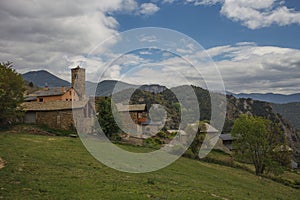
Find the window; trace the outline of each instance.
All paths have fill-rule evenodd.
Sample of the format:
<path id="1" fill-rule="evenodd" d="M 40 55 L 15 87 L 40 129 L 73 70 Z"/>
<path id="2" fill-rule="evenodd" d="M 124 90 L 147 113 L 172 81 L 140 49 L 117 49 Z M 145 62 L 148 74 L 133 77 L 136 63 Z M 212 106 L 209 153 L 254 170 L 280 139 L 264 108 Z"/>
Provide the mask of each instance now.
<path id="1" fill-rule="evenodd" d="M 72 95 L 72 91 L 69 91 L 69 95 Z"/>
<path id="2" fill-rule="evenodd" d="M 39 98 L 39 102 L 43 102 L 43 98 Z"/>

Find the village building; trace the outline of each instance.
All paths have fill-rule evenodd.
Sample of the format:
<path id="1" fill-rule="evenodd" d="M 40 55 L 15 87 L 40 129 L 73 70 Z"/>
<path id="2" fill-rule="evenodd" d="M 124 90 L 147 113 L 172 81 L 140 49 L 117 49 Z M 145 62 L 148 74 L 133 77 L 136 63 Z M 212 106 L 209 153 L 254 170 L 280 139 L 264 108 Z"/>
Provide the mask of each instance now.
<path id="1" fill-rule="evenodd" d="M 183 130 L 167 130 L 167 132 L 171 134 L 172 133 L 176 133 L 177 135 L 177 140 L 181 143 L 185 143 L 189 141 L 190 137 L 188 133 L 187 133 Z M 204 123 L 205 129 L 200 131 L 202 133 L 206 133 L 211 135 L 218 134 L 219 131 L 215 128 L 209 124 L 208 123 Z M 197 131 L 198 127 L 198 124 L 196 123 L 192 123 L 194 124 L 188 124 L 195 130 L 193 131 Z"/>
<path id="2" fill-rule="evenodd" d="M 227 147 L 229 151 L 230 149 L 230 151 L 234 150 L 233 145 L 234 140 L 235 140 L 232 136 L 231 134 L 222 134 L 221 133 L 220 138 L 222 141 L 223 145 Z"/>
<path id="3" fill-rule="evenodd" d="M 146 104 L 136 104 L 130 105 L 116 104 L 116 105 L 118 112 L 120 124 L 124 132 L 133 137 L 135 137 L 145 139 L 150 137 L 153 136 L 158 133 L 163 126 L 164 123 L 161 121 L 154 121 L 149 118 L 148 109 Z"/>
<path id="4" fill-rule="evenodd" d="M 119 117 L 120 124 L 124 132 L 125 132 L 132 136 L 138 137 L 142 137 L 142 130 L 143 132 L 142 124 L 146 122 L 147 120 L 147 112 L 148 110 L 146 104 L 125 105 L 122 104 L 116 104 L 117 109 Z"/>
<path id="5" fill-rule="evenodd" d="M 124 117 L 121 119 L 126 120 L 133 120 L 136 124 L 140 124 L 144 122 L 146 122 L 147 118 L 147 109 L 148 111 L 146 104 L 138 104 L 130 105 L 116 104 L 117 109 L 121 116 L 126 115 L 126 113 L 129 113 L 131 118 Z"/>
<path id="6" fill-rule="evenodd" d="M 86 98 L 85 93 L 85 69 L 79 67 L 71 69 L 72 79 L 72 83 L 70 88 L 65 89 L 65 87 L 57 88 L 48 88 L 47 86 L 43 89 L 35 92 L 26 96 L 25 97 L 25 102 L 21 105 L 24 111 L 25 111 L 24 120 L 25 123 L 29 123 L 43 125 L 53 129 L 72 130 L 77 126 L 75 125 L 80 125 L 82 132 L 92 132 L 94 120 L 94 109 L 90 101 Z"/>

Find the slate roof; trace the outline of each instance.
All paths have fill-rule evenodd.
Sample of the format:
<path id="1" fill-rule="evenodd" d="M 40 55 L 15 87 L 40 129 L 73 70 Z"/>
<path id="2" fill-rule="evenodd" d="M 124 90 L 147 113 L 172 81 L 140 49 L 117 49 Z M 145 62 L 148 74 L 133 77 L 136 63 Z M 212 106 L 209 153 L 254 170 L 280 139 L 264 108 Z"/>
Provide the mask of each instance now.
<path id="1" fill-rule="evenodd" d="M 142 111 L 146 111 L 146 109 L 147 111 L 146 104 L 140 104 L 130 105 L 116 104 L 117 110 L 120 112 L 127 112 Z"/>
<path id="2" fill-rule="evenodd" d="M 34 100 L 38 98 L 36 97 L 40 97 L 55 96 L 59 96 L 64 94 L 72 87 L 66 87 L 64 92 L 62 91 L 62 87 L 55 87 L 51 88 L 47 88 L 49 89 L 47 90 L 44 89 L 36 91 L 26 96 L 25 96 L 24 100 L 27 101 Z"/>
<path id="3" fill-rule="evenodd" d="M 24 101 L 32 101 L 37 99 L 37 96 L 27 95 L 29 96 L 25 96 Z"/>
<path id="4" fill-rule="evenodd" d="M 235 139 L 230 135 L 232 134 L 221 134 L 220 137 L 223 141 L 230 141 Z"/>
<path id="5" fill-rule="evenodd" d="M 85 101 L 58 101 L 40 102 L 25 102 L 21 104 L 21 108 L 22 107 L 24 111 L 47 111 L 62 110 L 66 110 L 82 108 L 88 103 L 88 100 L 83 100 Z"/>
<path id="6" fill-rule="evenodd" d="M 57 96 L 65 94 L 67 90 L 68 91 L 70 88 L 71 87 L 65 88 L 65 91 L 63 92 L 61 87 L 56 87 L 54 88 L 50 88 L 47 90 L 40 90 L 33 93 L 32 94 L 40 97 L 47 96 Z"/>
<path id="7" fill-rule="evenodd" d="M 218 130 L 209 124 L 207 123 L 205 123 L 206 129 L 206 131 L 204 132 L 211 133 L 215 133 L 220 132 Z"/>

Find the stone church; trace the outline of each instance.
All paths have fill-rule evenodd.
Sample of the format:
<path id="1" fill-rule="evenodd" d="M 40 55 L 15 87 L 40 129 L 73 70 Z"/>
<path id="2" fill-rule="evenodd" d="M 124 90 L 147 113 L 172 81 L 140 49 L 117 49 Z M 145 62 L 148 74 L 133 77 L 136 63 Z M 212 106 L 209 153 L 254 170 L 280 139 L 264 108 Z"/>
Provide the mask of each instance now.
<path id="1" fill-rule="evenodd" d="M 23 110 L 25 111 L 24 122 L 29 123 L 35 124 L 44 125 L 50 128 L 56 129 L 67 130 L 74 130 L 75 126 L 83 123 L 79 126 L 84 128 L 80 131 L 87 132 L 92 132 L 94 120 L 93 116 L 95 112 L 94 107 L 90 101 L 87 98 L 85 94 L 85 69 L 78 67 L 71 69 L 71 86 L 68 88 L 63 87 L 59 88 L 53 88 L 46 86 L 44 88 L 33 93 L 25 96 L 25 101 L 22 105 Z"/>

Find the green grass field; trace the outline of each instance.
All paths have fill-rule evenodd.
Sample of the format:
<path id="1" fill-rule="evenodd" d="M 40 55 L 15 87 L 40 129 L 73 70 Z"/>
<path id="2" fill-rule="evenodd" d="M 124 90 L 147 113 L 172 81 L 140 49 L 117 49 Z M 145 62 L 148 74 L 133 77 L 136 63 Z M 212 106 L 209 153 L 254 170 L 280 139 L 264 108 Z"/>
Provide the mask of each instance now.
<path id="1" fill-rule="evenodd" d="M 0 132 L 0 157 L 7 162 L 4 168 L 0 169 L 0 199 L 224 199 L 300 199 L 300 190 L 275 182 L 269 179 L 257 177 L 253 174 L 243 170 L 194 160 L 185 158 L 181 158 L 171 165 L 161 170 L 155 172 L 143 174 L 132 174 L 120 172 L 109 168 L 100 163 L 91 156 L 84 147 L 79 139 L 75 138 L 48 136 L 42 136 L 26 134 L 13 134 L 9 132 Z M 123 146 L 123 148 L 144 152 L 146 149 L 130 146 Z M 288 175 L 290 179 L 299 178 L 299 175 L 290 172 Z"/>

